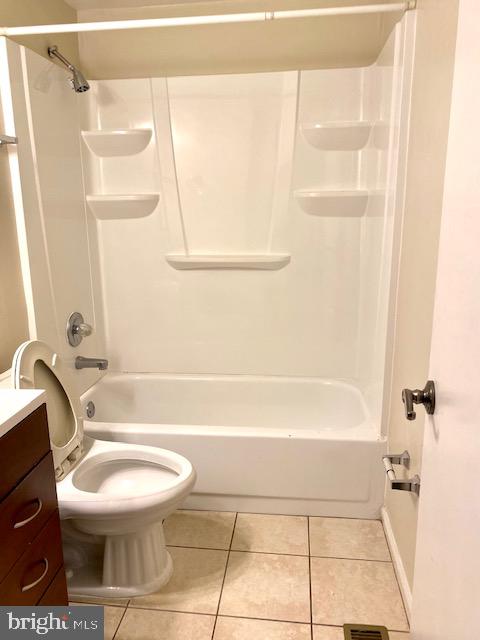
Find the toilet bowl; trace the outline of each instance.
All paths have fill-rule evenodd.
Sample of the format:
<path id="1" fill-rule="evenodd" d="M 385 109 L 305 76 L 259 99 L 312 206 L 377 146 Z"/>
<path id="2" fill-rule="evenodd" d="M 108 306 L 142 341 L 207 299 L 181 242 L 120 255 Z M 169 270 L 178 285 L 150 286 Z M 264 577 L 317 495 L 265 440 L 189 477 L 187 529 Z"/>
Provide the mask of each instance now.
<path id="1" fill-rule="evenodd" d="M 162 521 L 176 509 L 191 491 L 195 481 L 195 471 L 187 459 L 171 451 L 155 447 L 97 440 L 84 436 L 82 411 L 78 395 L 74 391 L 70 369 L 49 346 L 39 341 L 29 341 L 19 347 L 14 356 L 12 368 L 13 383 L 16 388 L 37 388 L 46 390 L 50 438 L 57 482 L 57 492 L 64 545 L 65 562 L 70 595 L 91 595 L 101 597 L 130 597 L 156 591 L 168 581 L 172 573 L 172 562 L 165 545 Z"/>

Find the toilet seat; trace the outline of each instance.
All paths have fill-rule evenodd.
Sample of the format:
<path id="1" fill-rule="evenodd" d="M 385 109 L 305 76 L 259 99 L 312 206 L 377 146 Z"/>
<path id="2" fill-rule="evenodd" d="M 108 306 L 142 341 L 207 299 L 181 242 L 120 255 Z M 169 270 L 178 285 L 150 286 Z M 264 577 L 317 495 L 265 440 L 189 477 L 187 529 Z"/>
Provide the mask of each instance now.
<path id="1" fill-rule="evenodd" d="M 85 436 L 85 454 L 72 471 L 56 485 L 62 518 L 67 518 L 80 510 L 85 517 L 100 515 L 107 517 L 144 511 L 156 507 L 159 503 L 168 504 L 170 499 L 176 499 L 179 492 L 192 483 L 193 468 L 190 462 L 182 456 L 168 450 L 144 445 L 133 445 L 108 441 L 95 440 Z M 125 464 L 117 474 L 117 479 L 121 479 L 122 472 L 126 477 L 132 467 L 131 463 L 138 468 L 145 462 L 145 468 L 152 472 L 150 477 L 156 481 L 148 486 L 136 484 L 124 492 L 107 490 L 101 487 L 96 488 L 95 484 L 102 471 L 102 466 Z M 166 471 L 162 481 L 162 474 L 158 472 Z M 109 470 L 105 469 L 105 478 Z"/>
<path id="2" fill-rule="evenodd" d="M 57 480 L 63 478 L 75 464 L 83 453 L 83 422 L 82 411 L 79 398 L 74 391 L 74 385 L 70 370 L 57 353 L 52 350 L 48 345 L 40 341 L 27 341 L 19 346 L 13 357 L 12 368 L 13 387 L 18 388 L 24 388 L 31 389 L 36 388 L 45 389 L 47 397 L 47 411 L 52 452 Z"/>

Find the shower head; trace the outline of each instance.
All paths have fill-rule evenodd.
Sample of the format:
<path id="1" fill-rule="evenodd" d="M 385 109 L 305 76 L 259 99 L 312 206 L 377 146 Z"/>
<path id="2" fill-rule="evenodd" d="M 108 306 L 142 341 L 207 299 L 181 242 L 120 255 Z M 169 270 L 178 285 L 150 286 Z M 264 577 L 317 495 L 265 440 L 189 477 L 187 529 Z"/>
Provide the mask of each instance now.
<path id="1" fill-rule="evenodd" d="M 80 70 L 75 68 L 72 70 L 73 74 L 71 79 L 71 83 L 74 90 L 79 93 L 85 92 L 89 90 L 90 86 Z"/>
<path id="2" fill-rule="evenodd" d="M 64 57 L 58 50 L 58 46 L 48 47 L 48 53 L 51 58 L 56 58 L 62 62 L 72 73 L 72 77 L 70 81 L 73 89 L 78 93 L 85 92 L 89 90 L 90 86 L 80 70 L 79 70 Z"/>

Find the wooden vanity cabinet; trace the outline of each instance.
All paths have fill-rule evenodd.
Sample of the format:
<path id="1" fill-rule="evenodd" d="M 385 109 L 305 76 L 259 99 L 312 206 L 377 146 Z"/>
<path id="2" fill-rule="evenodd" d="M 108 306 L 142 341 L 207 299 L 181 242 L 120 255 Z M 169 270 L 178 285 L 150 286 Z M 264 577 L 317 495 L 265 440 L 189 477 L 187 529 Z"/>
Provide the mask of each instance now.
<path id="1" fill-rule="evenodd" d="M 68 605 L 68 599 L 64 567 L 54 468 L 49 437 L 46 404 L 39 407 L 0 438 L 0 605 Z"/>

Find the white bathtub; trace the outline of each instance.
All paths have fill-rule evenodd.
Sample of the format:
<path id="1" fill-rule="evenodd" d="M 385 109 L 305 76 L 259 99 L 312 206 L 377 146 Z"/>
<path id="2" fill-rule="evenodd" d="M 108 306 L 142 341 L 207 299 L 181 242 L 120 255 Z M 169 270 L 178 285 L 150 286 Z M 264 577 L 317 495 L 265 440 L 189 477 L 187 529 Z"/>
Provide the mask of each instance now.
<path id="1" fill-rule="evenodd" d="M 361 393 L 353 386 L 339 381 L 309 378 L 242 376 L 125 374 L 109 373 L 82 397 L 83 406 L 92 400 L 96 408 L 95 418 L 85 423 L 86 432 L 96 438 L 159 446 L 179 452 L 191 460 L 199 474 L 195 491 L 184 506 L 191 508 L 371 518 L 378 517 L 384 490 L 384 474 L 381 460 L 386 444 L 379 436 L 379 426 L 373 424 Z"/>

